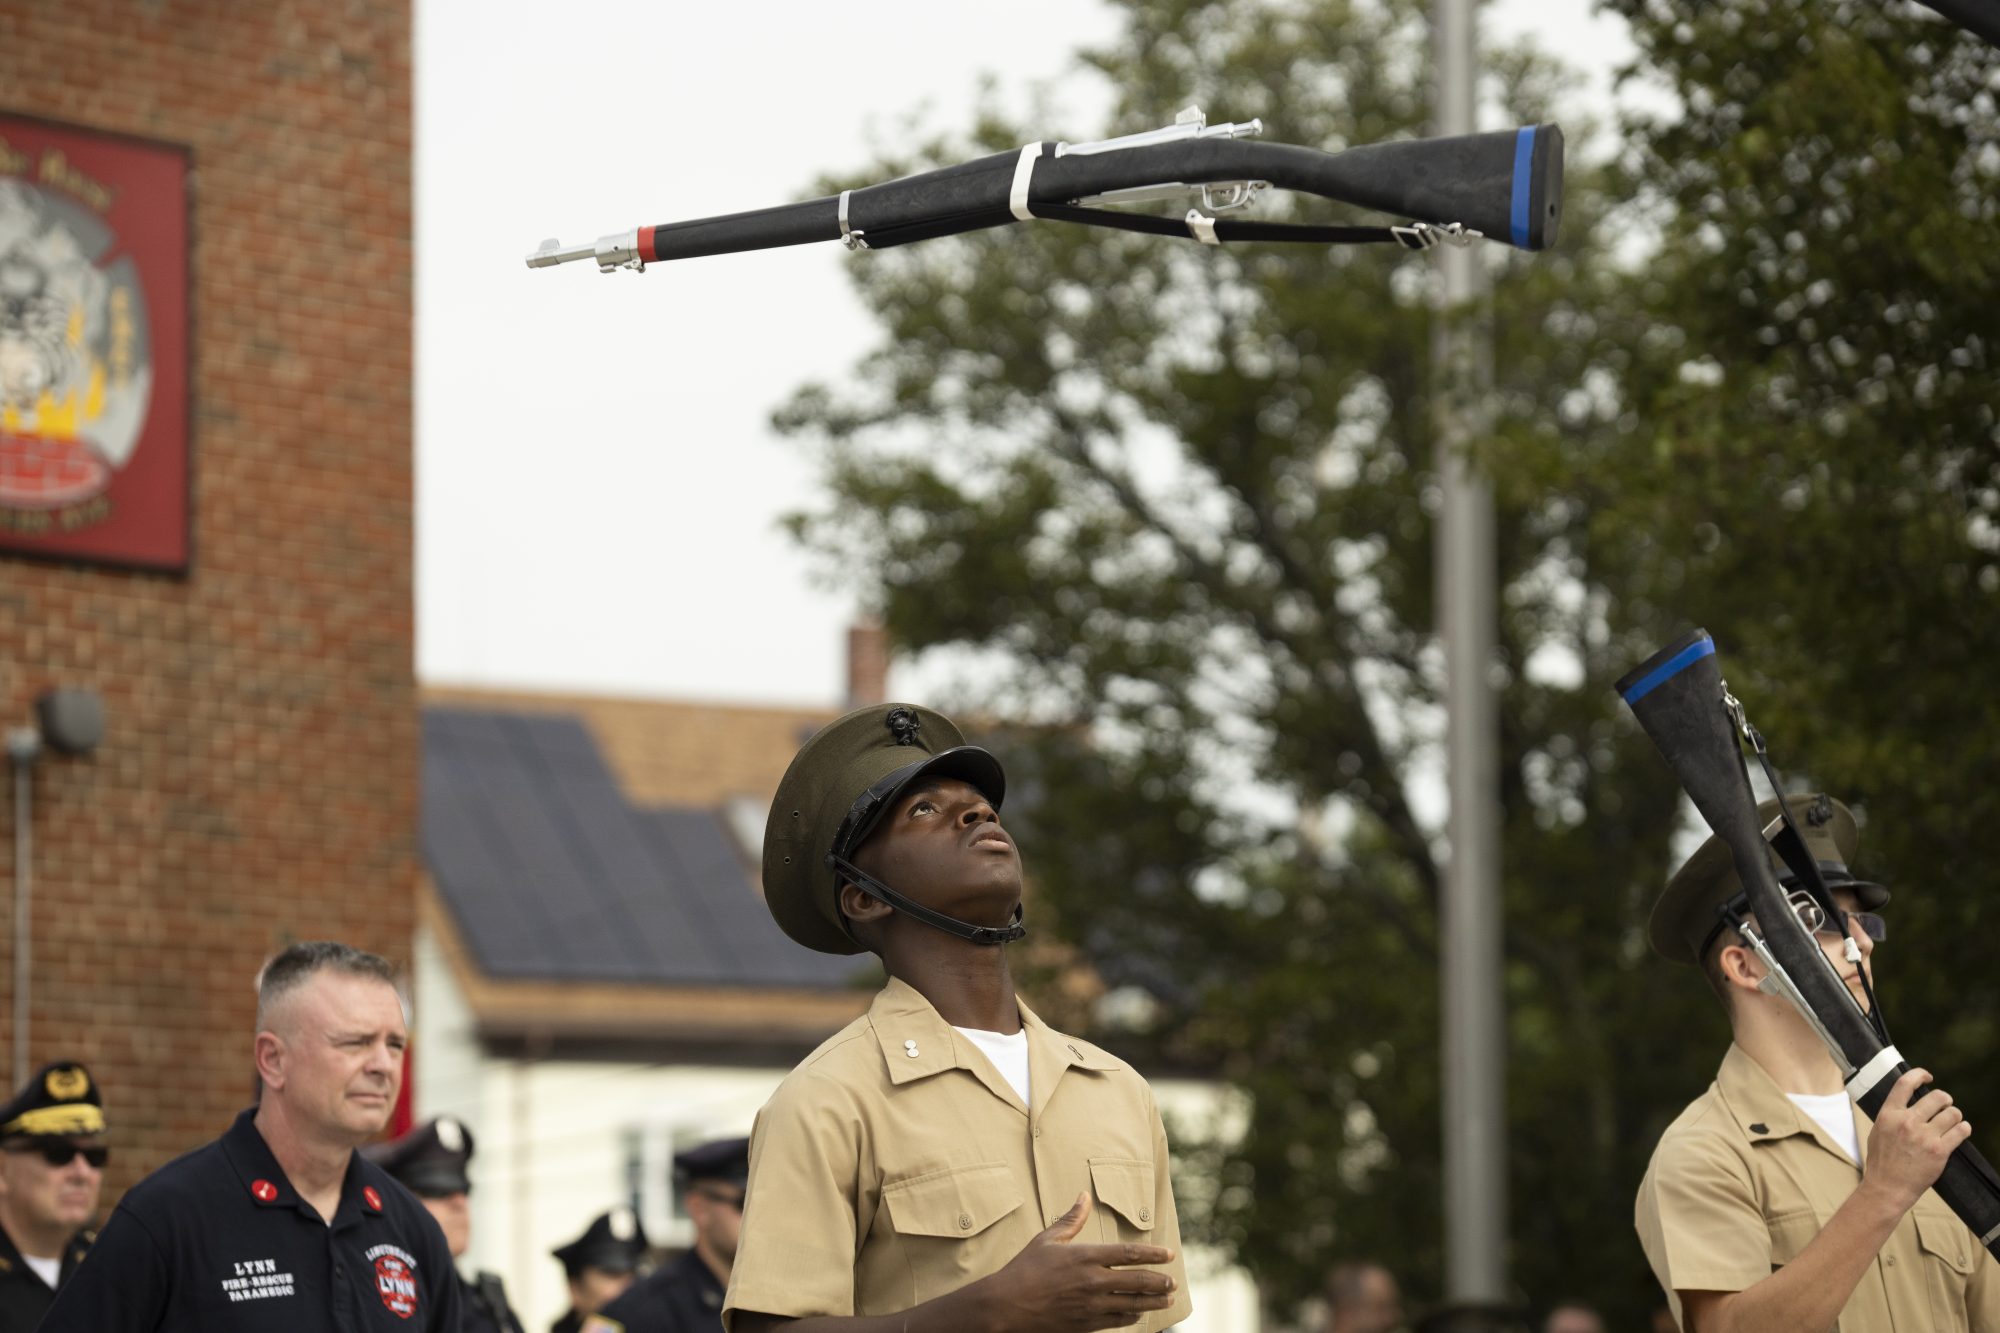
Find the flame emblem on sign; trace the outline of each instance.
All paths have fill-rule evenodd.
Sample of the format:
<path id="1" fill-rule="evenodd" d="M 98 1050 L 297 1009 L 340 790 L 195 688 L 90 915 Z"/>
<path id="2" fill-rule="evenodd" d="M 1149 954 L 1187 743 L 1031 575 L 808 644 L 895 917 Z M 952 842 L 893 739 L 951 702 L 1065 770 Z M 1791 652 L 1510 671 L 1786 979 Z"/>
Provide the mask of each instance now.
<path id="1" fill-rule="evenodd" d="M 151 398 L 152 365 L 146 303 L 132 259 L 117 252 L 113 235 L 103 222 L 57 193 L 11 177 L 0 181 L 0 507 L 49 510 L 99 495 L 136 450 Z"/>

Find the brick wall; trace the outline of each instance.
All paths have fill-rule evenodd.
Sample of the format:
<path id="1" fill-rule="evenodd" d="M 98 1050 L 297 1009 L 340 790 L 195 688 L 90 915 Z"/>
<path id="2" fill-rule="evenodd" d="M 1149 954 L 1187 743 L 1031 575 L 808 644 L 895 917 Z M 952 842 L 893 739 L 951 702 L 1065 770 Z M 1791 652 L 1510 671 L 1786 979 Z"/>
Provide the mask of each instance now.
<path id="1" fill-rule="evenodd" d="M 172 1155 L 215 1135 L 250 1095 L 251 979 L 262 957 L 289 938 L 333 937 L 406 958 L 413 932 L 417 739 L 412 640 L 410 29 L 408 0 L 11 0 L 0 8 L 0 108 L 192 146 L 194 563 L 185 577 L 70 567 L 0 555 L 0 725 L 25 723 L 36 695 L 53 684 L 95 687 L 108 706 L 107 740 L 89 759 L 44 758 L 35 772 L 35 985 L 31 1058 L 82 1057 L 101 1076 L 114 1129 L 113 1191 Z M 12 936 L 12 778 L 0 775 L 0 883 L 9 886 L 0 931 Z M 0 1049 L 11 1047 L 12 947 L 0 954 Z"/>

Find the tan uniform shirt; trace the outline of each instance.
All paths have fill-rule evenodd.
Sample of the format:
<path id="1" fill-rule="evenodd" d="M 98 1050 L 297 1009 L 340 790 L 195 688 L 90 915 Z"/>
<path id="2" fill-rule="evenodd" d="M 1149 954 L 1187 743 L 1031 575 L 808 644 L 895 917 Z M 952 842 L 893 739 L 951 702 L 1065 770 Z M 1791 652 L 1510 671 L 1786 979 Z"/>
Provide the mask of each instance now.
<path id="1" fill-rule="evenodd" d="M 1711 1087 L 1666 1129 L 1637 1194 L 1636 1223 L 1643 1249 L 1678 1321 L 1682 1319 L 1679 1290 L 1742 1291 L 1754 1285 L 1799 1254 L 1857 1187 L 1862 1172 L 1816 1122 L 1789 1101 L 1759 1064 L 1732 1044 Z M 1848 1333 L 2000 1333 L 2000 1268 L 1936 1194 L 1927 1192 L 1901 1221 L 1862 1276 L 1835 1326 Z M 1864 1162 L 1871 1122 L 1854 1111 Z"/>
<path id="2" fill-rule="evenodd" d="M 1151 1243 L 1174 1250 L 1175 1304 L 1130 1326 L 1143 1331 L 1166 1328 L 1190 1314 L 1164 1129 L 1149 1087 L 1130 1066 L 1079 1040 L 1052 1030 L 1021 1005 L 1028 1042 L 1032 1106 L 1026 1106 L 981 1051 L 956 1033 L 916 989 L 893 978 L 865 1014 L 819 1048 L 786 1078 L 757 1118 L 752 1137 L 744 1223 L 725 1306 L 725 1326 L 740 1309 L 787 1317 L 873 1315 L 903 1312 L 1000 1270 L 1088 1190 L 1095 1201 L 1078 1243 Z"/>

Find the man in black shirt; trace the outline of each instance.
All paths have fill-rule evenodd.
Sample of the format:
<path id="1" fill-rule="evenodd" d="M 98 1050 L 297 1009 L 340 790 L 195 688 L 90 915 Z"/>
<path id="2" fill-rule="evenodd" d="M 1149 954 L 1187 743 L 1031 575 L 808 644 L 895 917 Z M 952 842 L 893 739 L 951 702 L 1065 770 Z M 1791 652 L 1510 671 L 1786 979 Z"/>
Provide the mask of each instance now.
<path id="1" fill-rule="evenodd" d="M 471 1227 L 469 1162 L 475 1151 L 472 1131 L 453 1116 L 440 1116 L 413 1129 L 396 1140 L 367 1147 L 363 1153 L 417 1197 L 438 1222 L 454 1260 L 462 1259 L 471 1246 Z M 496 1273 L 481 1271 L 470 1282 L 461 1277 L 465 1333 L 525 1333 Z"/>
<path id="2" fill-rule="evenodd" d="M 460 1333 L 462 1316 L 459 1284 L 439 1225 L 408 1192 L 354 1150 L 382 1130 L 396 1102 L 408 1032 L 393 968 L 385 960 L 339 943 L 295 943 L 269 962 L 260 977 L 255 1059 L 262 1099 L 218 1140 L 170 1163 L 128 1191 L 100 1234 L 79 1280 L 64 1287 L 40 1328 L 46 1333 Z"/>
<path id="3" fill-rule="evenodd" d="M 62 1061 L 42 1067 L 0 1111 L 0 1333 L 31 1333 L 53 1302 L 57 1288 L 69 1281 L 94 1236 L 86 1227 L 96 1212 L 108 1150 L 101 1141 L 106 1127 L 99 1090 L 82 1064 Z"/>
<path id="4" fill-rule="evenodd" d="M 741 1226 L 748 1171 L 748 1138 L 736 1138 L 703 1144 L 674 1156 L 676 1182 L 682 1190 L 683 1206 L 695 1226 L 695 1245 L 677 1260 L 640 1279 L 634 1286 L 583 1324 L 583 1333 L 721 1333 L 721 1312 Z"/>

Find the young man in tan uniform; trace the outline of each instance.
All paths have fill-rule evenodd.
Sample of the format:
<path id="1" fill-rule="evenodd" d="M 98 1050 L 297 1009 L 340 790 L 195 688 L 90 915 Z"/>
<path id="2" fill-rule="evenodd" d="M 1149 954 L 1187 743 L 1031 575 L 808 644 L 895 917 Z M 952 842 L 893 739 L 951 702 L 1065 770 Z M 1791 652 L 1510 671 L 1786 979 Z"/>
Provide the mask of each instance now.
<path id="1" fill-rule="evenodd" d="M 767 825 L 763 872 L 767 906 L 792 939 L 826 953 L 876 952 L 891 978 L 869 1010 L 795 1068 L 759 1115 L 752 1138 L 743 1228 L 724 1310 L 730 1333 L 998 1333 L 1168 1327 L 1189 1315 L 1165 1134 L 1148 1085 L 1132 1068 L 1085 1042 L 1050 1029 L 1016 998 L 1003 945 L 1021 934 L 1021 859 L 997 817 L 1006 782 L 998 761 L 929 709 L 883 705 L 850 714 L 820 731 L 801 749 L 781 783 Z"/>
<path id="2" fill-rule="evenodd" d="M 1915 1096 L 1929 1075 L 1914 1069 L 1897 1082 L 1873 1127 L 1845 1098 L 1842 1076 L 1823 1043 L 1788 1001 L 1758 989 L 1765 969 L 1725 918 L 1725 907 L 1744 912 L 1741 887 L 1721 840 L 1711 837 L 1672 879 L 1651 917 L 1654 948 L 1673 961 L 1701 966 L 1729 1009 L 1734 1039 L 1713 1085 L 1668 1128 L 1656 1149 L 1637 1196 L 1636 1223 L 1643 1248 L 1682 1329 L 1699 1333 L 1947 1333 L 2000 1333 L 2000 1267 L 1929 1188 L 1971 1128 L 1941 1089 Z M 1875 911 L 1890 897 L 1882 886 L 1857 880 L 1847 871 L 1859 834 L 1846 807 L 1824 796 L 1790 797 L 1792 813 L 1839 906 L 1848 914 L 1845 937 L 1799 892 L 1791 900 L 1861 1004 L 1867 1006 L 1872 951 L 1886 931 Z M 1778 805 L 1773 799 L 1759 808 L 1769 837 L 1777 833 Z M 1787 889 L 1790 873 L 1774 855 L 1774 868 Z"/>

